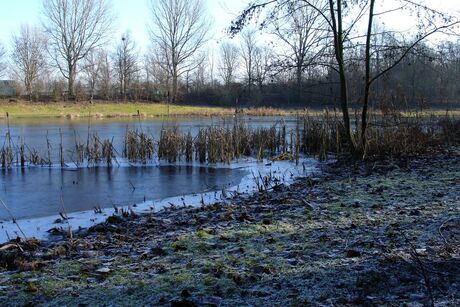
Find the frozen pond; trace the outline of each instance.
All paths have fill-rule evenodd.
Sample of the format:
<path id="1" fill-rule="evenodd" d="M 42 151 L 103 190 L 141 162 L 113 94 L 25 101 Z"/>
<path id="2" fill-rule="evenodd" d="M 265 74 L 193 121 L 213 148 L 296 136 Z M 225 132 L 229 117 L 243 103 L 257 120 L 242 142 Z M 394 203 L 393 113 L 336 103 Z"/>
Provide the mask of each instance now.
<path id="1" fill-rule="evenodd" d="M 88 210 L 98 207 L 126 206 L 136 204 L 144 201 L 220 189 L 238 184 L 246 172 L 238 169 L 202 167 L 202 166 L 171 165 L 167 166 L 125 166 L 108 168 L 102 167 L 67 169 L 33 167 L 22 169 L 18 167 L 1 171 L 0 180 L 0 197 L 8 206 L 14 216 L 19 219 L 53 215 L 63 212 L 72 212 Z M 0 208 L 0 220 L 10 219 L 9 214 L 4 208 Z"/>
<path id="2" fill-rule="evenodd" d="M 121 154 L 123 147 L 123 140 L 127 130 L 138 130 L 152 136 L 154 140 L 158 141 L 162 129 L 175 126 L 184 132 L 190 132 L 195 136 L 200 128 L 215 126 L 233 127 L 236 118 L 230 117 L 201 117 L 199 118 L 192 118 L 164 120 L 157 118 L 141 120 L 134 118 L 93 118 L 89 119 L 85 118 L 68 120 L 64 118 L 26 119 L 18 119 L 10 118 L 9 123 L 12 142 L 17 146 L 23 141 L 27 146 L 26 150 L 37 149 L 42 156 L 47 155 L 47 138 L 51 146 L 52 161 L 56 163 L 59 159 L 59 148 L 62 138 L 65 160 L 69 161 L 77 140 L 85 145 L 88 135 L 97 134 L 100 140 L 111 139 L 116 150 Z M 296 117 L 245 117 L 241 119 L 249 128 L 270 127 L 283 121 L 288 129 L 294 128 L 297 122 Z M 7 129 L 6 119 L 0 119 L 0 148 L 3 146 Z"/>
<path id="3" fill-rule="evenodd" d="M 134 206 L 139 210 L 158 210 L 173 203 L 177 205 L 198 205 L 202 202 L 210 203 L 223 198 L 222 190 L 248 192 L 255 190 L 254 174 L 276 175 L 278 179 L 289 180 L 301 174 L 314 165 L 315 161 L 311 159 L 296 167 L 291 162 L 257 162 L 253 159 L 241 159 L 238 163 L 210 165 L 195 162 L 187 164 L 183 161 L 171 164 L 156 160 L 149 161 L 146 165 L 132 164 L 122 159 L 111 168 L 105 166 L 76 168 L 71 161 L 76 141 L 86 143 L 88 135 L 98 134 L 99 139 L 112 139 L 118 156 L 123 150 L 123 140 L 127 130 L 136 129 L 150 135 L 157 142 L 162 129 L 177 126 L 181 131 L 196 134 L 200 128 L 212 126 L 231 127 L 235 124 L 235 118 L 208 117 L 199 118 L 176 119 L 168 121 L 157 119 L 140 120 L 135 118 L 123 119 L 82 119 L 72 120 L 55 118 L 51 119 L 9 119 L 9 129 L 13 146 L 16 150 L 21 142 L 25 142 L 27 150 L 35 149 L 44 157 L 49 149 L 53 166 L 39 166 L 0 168 L 0 199 L 6 203 L 14 217 L 20 221 L 33 235 L 44 238 L 44 230 L 53 227 L 52 221 L 59 217 L 59 212 L 66 212 L 72 219 L 74 226 L 88 226 L 101 220 L 101 216 L 94 215 L 93 208 L 103 208 L 103 217 L 113 211 L 112 207 Z M 253 117 L 243 119 L 248 128 L 269 127 L 283 122 L 288 129 L 295 128 L 297 122 L 296 118 L 266 117 Z M 7 209 L 0 207 L 0 241 L 6 240 L 9 235 L 16 232 Z M 3 146 L 8 129 L 6 119 L 0 119 L 0 147 Z M 61 139 L 66 162 L 69 166 L 61 169 L 58 165 Z"/>

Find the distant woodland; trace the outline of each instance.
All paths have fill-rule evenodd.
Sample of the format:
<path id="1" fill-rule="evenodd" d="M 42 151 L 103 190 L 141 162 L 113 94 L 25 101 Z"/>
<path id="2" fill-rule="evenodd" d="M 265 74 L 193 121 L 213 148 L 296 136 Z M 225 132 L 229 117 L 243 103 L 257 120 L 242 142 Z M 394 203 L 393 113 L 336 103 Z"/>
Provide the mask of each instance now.
<path id="1" fill-rule="evenodd" d="M 136 42 L 128 30 L 121 38 L 110 37 L 114 12 L 109 1 L 102 0 L 96 1 L 44 0 L 41 25 L 23 25 L 12 35 L 8 46 L 4 41 L 0 48 L 0 95 L 6 97 L 19 97 L 33 101 L 86 101 L 90 100 L 172 102 L 226 106 L 263 106 L 294 107 L 337 106 L 343 97 L 342 86 L 346 76 L 347 101 L 350 106 L 361 105 L 367 82 L 369 104 L 377 108 L 394 108 L 439 106 L 445 108 L 453 107 L 460 92 L 460 42 L 455 31 L 458 25 L 456 17 L 412 1 L 393 1 L 393 6 L 384 7 L 373 1 L 325 1 L 321 0 L 275 1 L 257 1 L 251 4 L 227 27 L 228 39 L 220 41 L 217 48 L 210 48 L 212 24 L 203 2 L 199 0 L 159 0 L 150 2 L 149 42 Z M 395 11 L 405 12 L 413 22 L 413 29 L 406 31 L 398 31 L 384 23 L 380 17 L 390 18 Z M 150 46 L 145 54 L 140 53 L 139 44 Z"/>

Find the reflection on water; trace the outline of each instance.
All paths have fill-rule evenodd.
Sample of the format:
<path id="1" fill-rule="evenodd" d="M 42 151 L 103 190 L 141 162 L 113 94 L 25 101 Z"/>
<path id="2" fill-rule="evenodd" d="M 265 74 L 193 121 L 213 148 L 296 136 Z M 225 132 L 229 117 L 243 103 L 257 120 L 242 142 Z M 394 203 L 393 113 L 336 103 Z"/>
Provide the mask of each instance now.
<path id="1" fill-rule="evenodd" d="M 225 186 L 237 186 L 246 171 L 221 168 L 213 168 L 193 166 L 146 166 L 144 167 L 128 167 L 108 168 L 104 167 L 73 169 L 53 169 L 34 167 L 24 169 L 14 168 L 0 171 L 0 197 L 10 208 L 14 216 L 18 219 L 52 215 L 62 211 L 61 202 L 61 194 L 66 212 L 74 212 L 92 209 L 97 206 L 106 207 L 111 207 L 113 203 L 120 205 L 127 205 L 141 202 L 145 199 L 149 200 L 195 193 L 210 189 L 219 189 Z M 0 220 L 9 218 L 8 212 L 0 208 Z"/>

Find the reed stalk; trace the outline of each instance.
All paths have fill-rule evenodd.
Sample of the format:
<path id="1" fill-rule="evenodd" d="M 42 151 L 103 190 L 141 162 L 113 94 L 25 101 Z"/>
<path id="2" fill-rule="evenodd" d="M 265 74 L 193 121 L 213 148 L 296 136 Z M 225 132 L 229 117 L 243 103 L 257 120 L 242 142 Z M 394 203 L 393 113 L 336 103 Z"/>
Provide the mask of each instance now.
<path id="1" fill-rule="evenodd" d="M 8 213 L 9 214 L 11 219 L 13 220 L 11 221 L 15 224 L 19 231 L 22 235 L 25 241 L 26 239 L 27 241 L 27 237 L 15 218 L 12 213 L 8 206 L 4 203 L 2 199 L 0 199 L 0 201 L 2 205 Z"/>

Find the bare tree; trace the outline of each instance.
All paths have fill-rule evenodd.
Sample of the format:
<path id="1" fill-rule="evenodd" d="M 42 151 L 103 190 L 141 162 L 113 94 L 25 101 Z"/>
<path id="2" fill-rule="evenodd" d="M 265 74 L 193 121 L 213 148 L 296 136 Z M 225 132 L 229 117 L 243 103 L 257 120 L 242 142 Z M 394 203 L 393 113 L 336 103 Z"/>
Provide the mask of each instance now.
<path id="1" fill-rule="evenodd" d="M 347 139 L 353 153 L 366 153 L 366 134 L 368 110 L 368 106 L 371 95 L 371 87 L 374 82 L 397 66 L 415 47 L 428 37 L 435 33 L 446 33 L 453 34 L 453 28 L 460 23 L 457 18 L 451 15 L 426 6 L 422 1 L 410 0 L 397 0 L 393 8 L 375 11 L 376 0 L 359 0 L 355 1 L 337 0 L 324 0 L 317 2 L 312 0 L 297 0 L 316 11 L 324 20 L 327 29 L 333 37 L 333 49 L 335 61 L 334 68 L 338 74 L 340 89 L 340 102 Z M 373 71 L 371 66 L 372 56 L 376 51 L 372 47 L 371 38 L 379 33 L 374 33 L 374 16 L 380 17 L 402 10 L 410 11 L 417 17 L 413 19 L 418 33 L 400 32 L 401 36 L 415 35 L 415 39 L 403 46 L 397 46 L 400 52 L 387 67 L 380 67 L 380 71 Z M 349 92 L 348 88 L 349 80 L 346 63 L 346 51 L 358 48 L 363 48 L 364 75 L 361 79 L 362 97 L 363 105 L 361 115 L 361 139 L 359 144 L 355 139 L 350 121 L 349 108 Z M 250 19 L 258 15 L 261 10 L 270 6 L 276 11 L 285 6 L 298 1 L 296 0 L 261 0 L 250 4 L 232 23 L 229 31 L 234 34 L 241 31 L 247 24 Z M 367 28 L 361 33 L 355 29 L 367 15 Z"/>
<path id="2" fill-rule="evenodd" d="M 133 80 L 136 73 L 140 70 L 139 68 L 135 43 L 131 37 L 130 33 L 128 32 L 122 36 L 121 40 L 116 49 L 114 57 L 114 68 L 118 78 L 120 94 L 123 99 L 126 99 L 127 90 L 129 85 Z"/>
<path id="3" fill-rule="evenodd" d="M 186 72 L 187 78 L 186 76 L 187 82 L 186 81 L 187 92 L 191 91 L 190 90 L 190 78 L 193 85 L 196 90 L 204 87 L 208 76 L 206 73 L 210 66 L 208 54 L 206 52 L 202 52 L 196 56 L 196 65 L 193 70 Z"/>
<path id="4" fill-rule="evenodd" d="M 45 20 L 44 27 L 49 36 L 49 52 L 60 72 L 68 82 L 68 96 L 74 97 L 74 84 L 77 73 L 78 65 L 79 61 L 86 57 L 91 50 L 102 46 L 108 35 L 112 20 L 111 12 L 107 0 L 44 0 L 43 4 Z"/>
<path id="5" fill-rule="evenodd" d="M 254 59 L 257 47 L 256 30 L 252 29 L 247 29 L 241 33 L 242 42 L 241 43 L 241 53 L 244 63 L 245 73 L 245 77 L 247 82 L 248 96 L 251 97 L 251 91 L 252 85 L 254 81 Z"/>
<path id="6" fill-rule="evenodd" d="M 262 47 L 256 47 L 254 54 L 254 80 L 258 87 L 261 89 L 266 80 L 271 68 L 271 61 L 273 57 L 273 52 L 267 45 Z"/>
<path id="7" fill-rule="evenodd" d="M 12 69 L 15 75 L 23 82 L 26 93 L 31 101 L 35 84 L 41 74 L 45 72 L 47 64 L 46 57 L 46 38 L 40 31 L 38 28 L 27 25 L 22 25 L 18 34 L 14 34 L 12 37 L 12 46 L 13 50 L 11 56 L 11 60 L 14 65 Z"/>
<path id="8" fill-rule="evenodd" d="M 300 98 L 302 87 L 302 79 L 305 70 L 309 67 L 317 64 L 325 49 L 325 45 L 322 41 L 327 35 L 325 22 L 317 10 L 301 1 L 290 1 L 272 15 L 267 24 L 270 33 L 274 34 L 282 43 L 283 47 L 281 52 L 278 56 L 279 60 L 277 65 L 281 69 L 294 70 L 297 90 L 297 99 Z M 321 4 L 320 0 L 311 0 L 316 3 L 317 8 L 325 3 Z M 325 11 L 325 7 L 319 10 Z"/>
<path id="9" fill-rule="evenodd" d="M 6 63 L 5 59 L 6 55 L 6 51 L 2 43 L 0 41 L 0 77 L 2 77 L 6 68 Z"/>
<path id="10" fill-rule="evenodd" d="M 102 74 L 102 70 L 104 65 L 104 58 L 106 55 L 106 51 L 102 49 L 92 49 L 83 60 L 83 65 L 82 70 L 84 74 L 86 81 L 90 91 L 90 101 L 93 100 L 97 85 L 100 80 Z"/>
<path id="11" fill-rule="evenodd" d="M 149 78 L 157 88 L 162 88 L 162 90 L 166 90 L 169 83 L 169 76 L 167 68 L 165 65 L 166 61 L 163 56 L 163 55 L 159 53 L 152 54 L 154 55 L 148 54 L 146 62 L 148 73 Z"/>
<path id="12" fill-rule="evenodd" d="M 100 54 L 98 55 L 99 59 L 99 76 L 96 88 L 97 87 L 99 91 L 99 95 L 101 95 L 104 99 L 108 100 L 111 96 L 112 78 L 112 73 L 109 59 L 108 55 L 106 51 L 101 50 Z"/>
<path id="13" fill-rule="evenodd" d="M 208 39 L 208 34 L 210 27 L 209 18 L 205 14 L 204 6 L 202 0 L 151 0 L 152 22 L 150 29 L 150 34 L 154 48 L 156 48 L 156 52 L 161 53 L 162 65 L 167 71 L 172 84 L 170 85 L 172 102 L 176 101 L 178 93 L 178 79 L 184 73 L 193 69 L 198 64 L 193 58 Z"/>
<path id="14" fill-rule="evenodd" d="M 233 44 L 229 42 L 224 42 L 220 47 L 220 52 L 219 71 L 224 83 L 227 87 L 234 81 L 236 72 L 240 63 L 239 60 L 239 51 L 237 47 Z"/>
<path id="15" fill-rule="evenodd" d="M 144 54 L 142 57 L 141 66 L 141 70 L 142 68 L 145 78 L 145 89 L 146 97 L 148 100 L 152 99 L 152 89 L 153 91 L 152 82 L 152 78 L 150 66 L 150 58 L 149 54 Z"/>
<path id="16" fill-rule="evenodd" d="M 209 60 L 209 71 L 211 86 L 214 87 L 215 87 L 215 72 L 214 74 L 215 68 L 215 60 L 214 49 L 212 49 L 210 53 Z"/>

